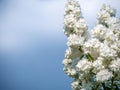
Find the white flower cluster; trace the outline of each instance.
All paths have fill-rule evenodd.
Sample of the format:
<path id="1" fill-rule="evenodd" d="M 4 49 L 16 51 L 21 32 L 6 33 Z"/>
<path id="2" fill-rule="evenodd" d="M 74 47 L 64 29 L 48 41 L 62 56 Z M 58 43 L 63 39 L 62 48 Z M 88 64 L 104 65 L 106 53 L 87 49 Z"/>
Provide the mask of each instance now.
<path id="1" fill-rule="evenodd" d="M 67 41 L 68 48 L 65 53 L 65 59 L 63 60 L 64 68 L 65 73 L 71 77 L 75 79 L 74 80 L 71 85 L 73 90 L 120 90 L 120 22 L 119 18 L 115 18 L 116 12 L 116 10 L 108 5 L 103 5 L 103 6 L 99 13 L 98 12 L 97 22 L 95 26 L 92 30 L 88 31 L 88 28 L 86 23 L 82 15 L 79 3 L 75 0 L 68 0 L 68 2 L 66 5 L 64 17 L 64 32 L 67 37 L 68 43 Z"/>
<path id="2" fill-rule="evenodd" d="M 78 34 L 79 36 L 84 35 L 85 30 L 87 30 L 87 26 L 84 19 L 82 17 L 81 11 L 78 1 L 72 0 L 68 0 L 68 3 L 66 4 L 64 18 L 64 31 L 65 35 L 70 36 L 68 35 Z"/>
<path id="3" fill-rule="evenodd" d="M 98 15 L 97 19 L 98 17 L 98 23 L 106 24 L 107 23 L 106 20 L 110 17 L 114 17 L 116 13 L 116 10 L 115 9 L 110 7 L 111 6 L 106 5 L 108 6 L 104 5 L 103 4 L 103 8 L 102 6 L 100 13 L 99 11 Z"/>

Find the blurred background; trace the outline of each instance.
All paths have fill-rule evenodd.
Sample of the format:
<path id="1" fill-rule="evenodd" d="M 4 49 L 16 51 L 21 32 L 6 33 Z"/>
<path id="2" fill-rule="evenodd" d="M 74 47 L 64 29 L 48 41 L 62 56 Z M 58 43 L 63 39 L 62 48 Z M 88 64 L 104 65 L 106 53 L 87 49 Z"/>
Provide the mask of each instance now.
<path id="1" fill-rule="evenodd" d="M 67 42 L 66 37 L 63 32 L 63 21 L 64 7 L 67 0 L 0 0 L 0 90 L 71 90 L 71 88 L 70 84 L 72 81 L 65 73 L 64 75 L 62 61 L 64 58 L 65 51 L 67 47 L 65 42 Z M 120 19 L 120 0 L 79 0 L 82 9 L 83 15 L 89 27 L 89 29 L 92 29 L 96 21 L 96 17 L 103 3 L 109 4 L 113 7 L 117 9 L 117 17 L 119 17 Z"/>

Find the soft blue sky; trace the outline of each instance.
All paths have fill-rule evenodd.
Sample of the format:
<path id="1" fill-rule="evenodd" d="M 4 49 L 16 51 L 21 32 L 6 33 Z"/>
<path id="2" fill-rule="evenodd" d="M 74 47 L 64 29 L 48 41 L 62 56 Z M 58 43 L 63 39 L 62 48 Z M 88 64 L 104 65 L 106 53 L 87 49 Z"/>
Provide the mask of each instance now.
<path id="1" fill-rule="evenodd" d="M 66 38 L 64 34 L 62 29 L 63 25 L 63 20 L 64 6 L 66 2 L 66 0 L 0 0 L 0 90 L 71 90 L 70 85 L 71 79 L 62 71 L 63 67 L 61 63 L 64 56 L 65 49 L 67 48 L 66 43 Z M 109 4 L 115 8 L 118 10 L 117 17 L 120 17 L 120 1 L 118 0 L 79 0 L 82 10 L 84 16 L 89 26 L 89 28 L 93 28 L 95 21 L 96 23 L 96 16 L 103 3 Z"/>

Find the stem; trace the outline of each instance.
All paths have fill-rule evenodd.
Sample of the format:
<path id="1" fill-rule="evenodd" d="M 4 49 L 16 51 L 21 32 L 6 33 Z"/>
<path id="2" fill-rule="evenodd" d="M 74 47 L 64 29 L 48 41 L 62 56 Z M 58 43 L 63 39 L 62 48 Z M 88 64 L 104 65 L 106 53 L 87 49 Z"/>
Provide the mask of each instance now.
<path id="1" fill-rule="evenodd" d="M 114 78 L 112 78 L 111 81 L 111 90 L 113 90 L 113 86 Z"/>
<path id="2" fill-rule="evenodd" d="M 97 90 L 99 86 L 99 84 L 97 85 L 96 86 L 94 90 Z"/>
<path id="3" fill-rule="evenodd" d="M 82 47 L 83 46 L 79 46 L 79 51 L 82 52 L 83 52 Z"/>
<path id="4" fill-rule="evenodd" d="M 114 77 L 112 77 L 111 82 L 111 90 L 113 90 L 114 81 Z M 115 74 L 114 71 L 113 72 L 113 76 Z M 116 76 L 117 75 L 115 75 L 115 76 Z"/>
<path id="5" fill-rule="evenodd" d="M 90 61 L 93 61 L 95 59 L 89 54 L 90 53 L 86 54 L 86 58 Z"/>
<path id="6" fill-rule="evenodd" d="M 103 89 L 106 90 L 105 85 L 105 83 L 102 83 Z"/>
<path id="7" fill-rule="evenodd" d="M 80 58 L 81 59 L 86 55 L 82 54 Z"/>

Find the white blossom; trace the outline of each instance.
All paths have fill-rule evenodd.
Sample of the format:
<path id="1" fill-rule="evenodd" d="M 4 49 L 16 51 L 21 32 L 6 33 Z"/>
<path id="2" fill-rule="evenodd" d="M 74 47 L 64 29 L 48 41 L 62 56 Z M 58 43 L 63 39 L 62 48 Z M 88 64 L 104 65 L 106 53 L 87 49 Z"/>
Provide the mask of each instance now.
<path id="1" fill-rule="evenodd" d="M 116 50 L 114 50 L 109 47 L 108 46 L 108 45 L 103 44 L 102 46 L 101 44 L 100 52 L 100 56 L 104 57 L 105 58 L 109 58 L 107 59 L 114 58 L 116 55 L 117 57 L 117 53 Z"/>
<path id="2" fill-rule="evenodd" d="M 63 63 L 66 67 L 67 65 L 72 63 L 72 60 L 70 59 L 65 59 L 64 58 Z"/>
<path id="3" fill-rule="evenodd" d="M 93 29 L 88 31 L 88 27 L 82 15 L 79 3 L 75 0 L 68 0 L 68 1 L 65 8 L 64 21 L 64 32 L 67 37 L 67 44 L 68 48 L 65 53 L 65 58 L 62 63 L 63 63 L 64 67 L 64 71 L 68 76 L 72 77 L 74 81 L 71 84 L 73 90 L 104 90 L 109 87 L 110 90 L 116 90 L 116 88 L 120 88 L 120 22 L 119 18 L 115 18 L 116 12 L 116 10 L 108 5 L 104 5 L 98 14 L 97 18 L 97 22 Z"/>
<path id="4" fill-rule="evenodd" d="M 77 73 L 75 69 L 70 67 L 67 67 L 63 69 L 67 75 L 71 76 L 71 77 L 75 75 L 77 74 L 75 73 Z"/>
<path id="5" fill-rule="evenodd" d="M 96 75 L 96 80 L 100 82 L 104 82 L 104 81 L 108 80 L 113 77 L 113 76 L 112 72 L 108 71 L 108 69 L 102 69 L 104 70 L 100 70 Z"/>
<path id="6" fill-rule="evenodd" d="M 75 30 L 76 34 L 81 35 L 83 34 L 81 33 L 84 33 L 88 28 L 86 23 L 84 19 L 82 18 L 80 18 L 75 24 Z"/>
<path id="7" fill-rule="evenodd" d="M 114 17 L 111 17 L 107 18 L 105 22 L 107 23 L 107 25 L 111 27 L 111 25 L 114 25 L 120 23 L 120 22 L 119 18 Z"/>
<path id="8" fill-rule="evenodd" d="M 64 19 L 64 24 L 69 28 L 75 27 L 74 26 L 74 25 L 76 21 L 76 19 L 75 19 L 73 14 L 69 15 L 66 15 Z"/>
<path id="9" fill-rule="evenodd" d="M 104 26 L 100 24 L 99 24 L 97 25 L 96 25 L 92 31 L 91 31 L 94 36 L 100 40 L 104 40 L 107 30 L 108 29 Z"/>
<path id="10" fill-rule="evenodd" d="M 93 72 L 96 73 L 102 69 L 106 68 L 103 66 L 103 60 L 105 60 L 101 57 L 98 57 L 97 60 L 95 60 L 92 64 L 94 68 L 93 67 Z"/>
<path id="11" fill-rule="evenodd" d="M 99 23 L 105 23 L 106 19 L 110 17 L 110 14 L 104 10 L 103 10 L 99 13 L 98 14 Z"/>
<path id="12" fill-rule="evenodd" d="M 67 50 L 66 48 L 65 57 L 68 58 L 71 56 L 72 52 L 71 48 L 68 48 Z"/>
<path id="13" fill-rule="evenodd" d="M 117 40 L 117 38 L 112 30 L 108 29 L 110 30 L 106 33 L 105 40 L 108 40 L 106 41 L 112 43 Z"/>
<path id="14" fill-rule="evenodd" d="M 118 59 L 112 61 L 109 67 L 111 67 L 109 68 L 115 72 L 120 72 L 120 58 L 116 58 Z"/>
<path id="15" fill-rule="evenodd" d="M 101 10 L 98 14 L 98 18 L 97 16 L 98 20 L 98 23 L 105 24 L 106 26 L 106 22 L 107 18 L 114 16 L 115 16 L 116 12 L 117 11 L 113 8 L 112 8 L 108 5 L 103 5 L 102 9 Z"/>
<path id="16" fill-rule="evenodd" d="M 84 52 L 87 54 L 88 53 L 96 59 L 99 55 L 101 44 L 101 43 L 98 39 L 92 38 L 94 39 L 91 39 L 85 42 L 84 47 L 83 45 L 84 49 Z"/>
<path id="17" fill-rule="evenodd" d="M 79 88 L 79 83 L 81 83 L 77 80 L 71 83 L 71 85 L 73 90 L 77 90 L 75 89 Z"/>
<path id="18" fill-rule="evenodd" d="M 74 33 L 75 31 L 75 26 L 76 24 L 74 23 L 77 23 L 81 16 L 81 10 L 79 5 L 77 1 L 75 0 L 68 0 L 68 3 L 66 4 L 64 18 L 64 31 L 65 35 L 69 36 L 69 35 Z"/>
<path id="19" fill-rule="evenodd" d="M 87 61 L 89 60 L 83 59 L 81 60 L 80 60 L 76 66 L 77 67 L 79 71 L 89 71 L 92 67 L 92 66 L 91 62 Z"/>
<path id="20" fill-rule="evenodd" d="M 85 38 L 74 34 L 72 36 L 71 34 L 68 38 L 68 40 L 67 45 L 70 46 L 79 46 L 83 45 Z"/>

